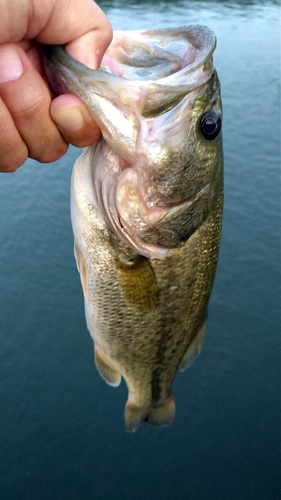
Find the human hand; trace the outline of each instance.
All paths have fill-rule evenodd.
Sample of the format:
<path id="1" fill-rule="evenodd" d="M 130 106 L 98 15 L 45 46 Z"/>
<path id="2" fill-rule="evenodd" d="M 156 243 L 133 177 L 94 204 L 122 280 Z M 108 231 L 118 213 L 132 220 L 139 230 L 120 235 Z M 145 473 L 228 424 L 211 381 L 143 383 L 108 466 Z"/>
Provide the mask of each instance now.
<path id="1" fill-rule="evenodd" d="M 45 77 L 40 44 L 63 44 L 71 56 L 93 69 L 98 68 L 104 53 L 112 38 L 112 29 L 105 15 L 93 0 L 0 0 L 1 29 L 0 34 L 0 171 L 7 172 L 15 171 L 29 156 L 43 163 L 57 160 L 67 151 L 69 142 L 80 148 L 89 145 L 100 137 L 100 130 L 91 117 L 85 105 L 75 96 L 67 94 L 52 99 Z"/>

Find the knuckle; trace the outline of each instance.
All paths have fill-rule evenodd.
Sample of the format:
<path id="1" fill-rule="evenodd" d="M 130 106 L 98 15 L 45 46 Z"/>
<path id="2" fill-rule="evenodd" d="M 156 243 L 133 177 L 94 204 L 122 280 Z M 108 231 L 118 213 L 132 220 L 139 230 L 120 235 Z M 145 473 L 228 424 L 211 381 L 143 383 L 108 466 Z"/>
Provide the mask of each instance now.
<path id="1" fill-rule="evenodd" d="M 27 158 L 27 153 L 24 148 L 23 148 L 15 153 L 15 149 L 14 147 L 11 151 L 6 153 L 6 155 L 1 156 L 0 167 L 0 172 L 14 173 L 19 167 L 23 165 Z"/>
<path id="2" fill-rule="evenodd" d="M 58 160 L 66 153 L 68 149 L 68 145 L 65 141 L 61 140 L 53 142 L 52 144 L 52 141 L 46 144 L 39 150 L 35 152 L 30 152 L 29 156 L 34 159 L 42 163 L 51 163 Z"/>
<path id="3" fill-rule="evenodd" d="M 108 45 L 111 43 L 113 36 L 113 29 L 108 19 L 106 18 L 105 18 L 103 26 L 103 31 L 104 39 L 107 41 Z"/>
<path id="4" fill-rule="evenodd" d="M 25 161 L 27 159 L 28 151 L 26 144 L 25 144 L 15 128 L 4 116 L 0 114 L 0 172 L 15 172 Z"/>
<path id="5" fill-rule="evenodd" d="M 32 120 L 32 122 L 39 122 L 48 112 L 48 107 L 49 103 L 47 103 L 43 95 L 35 89 L 33 89 L 25 93 L 25 97 L 17 107 L 14 107 L 13 114 L 14 118 L 19 122 L 27 122 Z"/>
<path id="6" fill-rule="evenodd" d="M 32 89 L 26 96 L 25 104 L 21 103 L 21 107 L 13 110 L 13 117 L 15 124 L 28 148 L 28 156 L 42 163 L 50 163 L 57 160 L 66 152 L 68 147 L 50 116 L 49 109 L 50 102 L 48 98 L 35 89 Z"/>

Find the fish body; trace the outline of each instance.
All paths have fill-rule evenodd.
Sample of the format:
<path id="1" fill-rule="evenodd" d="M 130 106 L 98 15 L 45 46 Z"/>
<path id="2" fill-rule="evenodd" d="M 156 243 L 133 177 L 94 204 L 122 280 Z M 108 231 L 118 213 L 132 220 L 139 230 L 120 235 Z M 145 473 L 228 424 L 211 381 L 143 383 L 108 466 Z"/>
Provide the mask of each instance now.
<path id="1" fill-rule="evenodd" d="M 222 153 L 220 84 L 211 60 L 216 41 L 214 35 L 207 27 L 189 26 L 185 28 L 139 32 L 115 32 L 113 41 L 106 53 L 99 70 L 91 70 L 72 59 L 61 47 L 46 48 L 47 72 L 57 91 L 71 92 L 83 99 L 102 131 L 102 138 L 84 151 L 74 166 L 71 191 L 71 212 L 75 243 L 75 254 L 84 293 L 87 325 L 93 339 L 96 365 L 102 377 L 111 385 L 118 386 L 123 376 L 128 388 L 128 399 L 125 409 L 125 427 L 133 432 L 143 420 L 155 425 L 171 424 L 175 415 L 175 404 L 171 388 L 177 369 L 185 369 L 200 351 L 203 343 L 207 319 L 207 307 L 214 279 L 220 242 L 223 196 L 223 157 Z"/>

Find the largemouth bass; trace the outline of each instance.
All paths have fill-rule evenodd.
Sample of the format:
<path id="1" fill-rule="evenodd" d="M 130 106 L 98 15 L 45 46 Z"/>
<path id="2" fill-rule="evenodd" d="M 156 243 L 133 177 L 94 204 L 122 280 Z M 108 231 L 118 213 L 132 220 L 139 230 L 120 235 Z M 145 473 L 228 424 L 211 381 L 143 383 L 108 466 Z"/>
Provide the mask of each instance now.
<path id="1" fill-rule="evenodd" d="M 221 126 L 222 114 L 219 79 L 211 61 L 216 42 L 215 35 L 205 26 L 189 26 L 177 29 L 115 32 L 113 41 L 104 56 L 99 70 L 91 70 L 74 60 L 60 47 L 46 47 L 46 72 L 56 91 L 74 93 L 83 100 L 102 131 L 102 138 L 86 150 L 75 164 L 72 177 L 71 212 L 75 243 L 75 254 L 84 293 L 87 325 L 94 342 L 95 362 L 100 375 L 112 386 L 118 386 L 123 376 L 128 388 L 128 398 L 125 409 L 125 428 L 133 432 L 143 420 L 157 426 L 171 424 L 175 415 L 175 405 L 171 388 L 177 369 L 184 370 L 201 350 L 206 328 L 207 307 L 214 279 L 220 242 L 223 194 L 223 164 Z"/>

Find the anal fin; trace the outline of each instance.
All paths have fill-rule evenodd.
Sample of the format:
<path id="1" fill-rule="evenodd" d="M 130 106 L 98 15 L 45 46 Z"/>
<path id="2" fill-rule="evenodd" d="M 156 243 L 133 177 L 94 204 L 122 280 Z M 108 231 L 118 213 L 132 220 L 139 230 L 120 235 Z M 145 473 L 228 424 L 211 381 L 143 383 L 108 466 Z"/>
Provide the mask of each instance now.
<path id="1" fill-rule="evenodd" d="M 187 349 L 179 365 L 180 371 L 184 371 L 188 366 L 190 366 L 196 357 L 200 352 L 202 348 L 204 340 L 207 324 L 207 318 L 206 318 L 203 323 L 202 323 L 195 336 L 192 340 Z"/>
<path id="2" fill-rule="evenodd" d="M 120 386 L 119 385 L 121 381 L 121 376 L 119 372 L 113 368 L 106 362 L 104 360 L 97 350 L 98 349 L 94 348 L 95 361 L 96 367 L 100 374 L 103 379 L 110 385 L 114 387 Z"/>
<path id="3" fill-rule="evenodd" d="M 156 406 L 151 406 L 148 408 L 140 408 L 133 405 L 127 402 L 125 409 L 125 427 L 128 432 L 132 432 L 136 431 L 139 426 L 142 422 L 147 422 L 154 426 L 165 426 L 169 425 L 174 421 L 175 415 L 175 403 L 173 394 L 170 394 L 164 403 Z"/>

